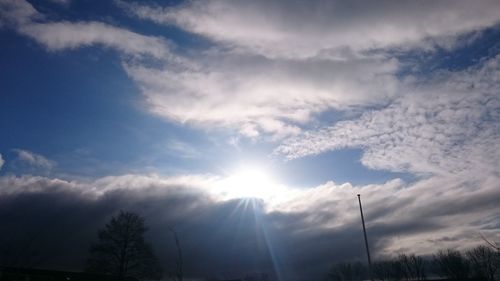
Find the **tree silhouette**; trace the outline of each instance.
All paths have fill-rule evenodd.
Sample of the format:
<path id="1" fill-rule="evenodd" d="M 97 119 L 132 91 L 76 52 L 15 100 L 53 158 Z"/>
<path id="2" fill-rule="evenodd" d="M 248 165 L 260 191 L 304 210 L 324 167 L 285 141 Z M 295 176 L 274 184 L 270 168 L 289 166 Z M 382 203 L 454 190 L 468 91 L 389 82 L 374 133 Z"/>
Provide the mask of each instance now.
<path id="1" fill-rule="evenodd" d="M 330 270 L 328 276 L 328 281 L 360 281 L 365 279 L 366 275 L 366 270 L 361 262 L 355 262 L 351 263 L 347 262 L 342 262 L 333 265 Z"/>
<path id="2" fill-rule="evenodd" d="M 159 280 L 161 277 L 161 270 L 158 262 L 149 243 L 145 242 L 144 238 L 144 234 L 147 230 L 143 218 L 134 213 L 121 211 L 118 215 L 111 218 L 104 228 L 98 231 L 98 239 L 97 243 L 93 244 L 90 249 L 90 256 L 87 261 L 86 268 L 87 272 L 115 275 L 122 278 L 127 277 L 133 277 L 144 280 Z"/>
<path id="3" fill-rule="evenodd" d="M 400 254 L 397 259 L 400 264 L 403 271 L 403 275 L 406 280 L 409 281 L 421 280 L 425 280 L 425 267 L 423 258 L 414 254 L 407 255 L 405 254 Z"/>
<path id="4" fill-rule="evenodd" d="M 381 261 L 374 262 L 373 267 L 373 275 L 376 279 L 384 281 L 397 281 L 401 280 L 410 281 L 420 281 L 426 279 L 425 270 L 425 262 L 423 258 L 419 256 L 412 254 L 409 255 L 405 254 L 399 254 L 397 257 L 389 260 Z"/>
<path id="5" fill-rule="evenodd" d="M 401 263 L 397 260 L 387 260 L 383 261 L 378 261 L 373 263 L 373 276 L 378 280 L 387 281 L 391 281 L 402 280 L 403 276 L 403 269 Z"/>
<path id="6" fill-rule="evenodd" d="M 466 255 L 469 260 L 472 267 L 472 272 L 475 278 L 480 280 L 495 281 L 495 275 L 500 266 L 498 258 L 498 254 L 490 248 L 482 245 L 467 251 Z"/>
<path id="7" fill-rule="evenodd" d="M 459 251 L 451 249 L 445 250 L 439 250 L 434 256 L 433 260 L 437 268 L 437 273 L 441 276 L 449 279 L 460 280 L 464 280 L 468 278 L 470 266 L 467 260 Z"/>

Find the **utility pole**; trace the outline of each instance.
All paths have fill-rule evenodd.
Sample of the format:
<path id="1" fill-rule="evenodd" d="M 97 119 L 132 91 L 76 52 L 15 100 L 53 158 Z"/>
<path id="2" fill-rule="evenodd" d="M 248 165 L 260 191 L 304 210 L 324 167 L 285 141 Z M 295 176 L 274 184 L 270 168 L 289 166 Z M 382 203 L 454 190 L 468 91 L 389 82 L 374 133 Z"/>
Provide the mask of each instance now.
<path id="1" fill-rule="evenodd" d="M 358 194 L 357 193 L 360 210 L 360 211 L 362 222 L 364 237 L 367 255 L 368 260 L 369 274 L 369 279 L 373 281 L 372 268 L 368 242 L 367 237 L 366 231 L 364 218 L 361 201 L 360 196 L 360 194 Z"/>

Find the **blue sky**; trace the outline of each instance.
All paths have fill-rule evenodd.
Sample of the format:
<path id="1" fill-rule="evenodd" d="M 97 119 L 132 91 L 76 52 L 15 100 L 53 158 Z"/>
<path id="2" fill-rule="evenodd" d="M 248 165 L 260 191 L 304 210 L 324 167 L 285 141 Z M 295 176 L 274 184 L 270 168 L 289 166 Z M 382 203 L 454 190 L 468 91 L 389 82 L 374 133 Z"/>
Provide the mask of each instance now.
<path id="1" fill-rule="evenodd" d="M 0 195 L 9 198 L 15 194 L 44 194 L 58 188 L 100 198 L 117 191 L 132 192 L 130 205 L 150 209 L 141 192 L 169 198 L 187 190 L 196 190 L 192 205 L 207 197 L 215 213 L 231 208 L 232 202 L 254 193 L 262 202 L 261 218 L 268 220 L 270 236 L 281 237 L 277 225 L 301 213 L 299 221 L 284 226 L 291 231 L 309 229 L 318 236 L 347 237 L 359 219 L 348 211 L 356 209 L 355 194 L 362 192 L 372 210 L 371 225 L 376 256 L 389 256 L 413 245 L 416 254 L 430 254 L 437 246 L 462 248 L 479 243 L 478 232 L 497 240 L 500 209 L 488 200 L 500 199 L 499 173 L 500 99 L 499 91 L 500 9 L 496 1 L 445 1 L 423 2 L 401 1 L 314 1 L 310 2 L 262 1 L 98 1 L 59 0 L 48 1 L 0 0 Z M 308 260 L 298 259 L 285 243 L 276 251 L 288 257 L 273 267 L 286 268 Z M 325 264 L 336 259 L 317 249 L 304 256 L 313 260 L 323 257 Z M 253 185 L 259 185 L 259 193 L 244 191 Z M 203 274 L 203 267 L 194 267 L 192 275 Z M 257 169 L 259 174 L 244 178 L 248 171 Z M 291 237 L 290 241 L 310 241 L 302 237 Z M 419 221 L 419 225 L 406 225 L 410 221 Z M 172 224 L 184 224 L 171 217 Z M 246 260 L 240 266 L 249 271 Z M 291 270 L 288 276 L 300 276 Z M 125 208 L 117 203 L 115 209 Z"/>
<path id="2" fill-rule="evenodd" d="M 271 155 L 277 141 L 241 139 L 234 128 L 218 128 L 216 133 L 212 134 L 201 128 L 176 123 L 151 114 L 147 110 L 139 89 L 127 76 L 121 65 L 119 54 L 109 50 L 93 47 L 57 52 L 48 52 L 44 48 L 9 30 L 3 29 L 2 63 L 13 67 L 4 68 L 2 73 L 4 93 L 10 93 L 2 104 L 3 130 L 9 134 L 2 141 L 2 150 L 6 159 L 16 156 L 8 151 L 17 148 L 22 148 L 55 160 L 59 163 L 51 173 L 84 175 L 89 177 L 128 172 L 152 171 L 169 175 L 177 173 L 222 173 L 236 163 L 248 162 L 278 170 L 283 180 L 291 184 L 298 181 L 301 186 L 315 185 L 330 180 L 359 183 L 382 182 L 396 176 L 409 177 L 388 172 L 365 169 L 359 161 L 361 151 L 348 149 L 330 153 L 326 156 L 315 156 L 287 163 L 283 158 Z M 332 112 L 316 122 L 343 118 L 343 112 Z M 179 37 L 179 31 L 167 30 L 164 34 L 173 40 Z M 3 172 L 21 173 L 25 171 L 6 165 Z M 232 139 L 238 139 L 238 146 L 229 144 Z M 184 44 L 182 36 L 179 41 Z"/>

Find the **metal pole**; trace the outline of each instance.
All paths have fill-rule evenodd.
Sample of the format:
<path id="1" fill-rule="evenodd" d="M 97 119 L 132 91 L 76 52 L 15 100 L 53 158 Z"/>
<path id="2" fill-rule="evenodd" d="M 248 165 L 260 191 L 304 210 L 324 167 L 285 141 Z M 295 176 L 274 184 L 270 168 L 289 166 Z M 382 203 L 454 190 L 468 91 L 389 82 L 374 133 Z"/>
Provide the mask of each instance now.
<path id="1" fill-rule="evenodd" d="M 360 196 L 360 194 L 357 194 L 358 198 L 359 205 L 362 222 L 364 237 L 367 255 L 368 260 L 369 272 L 369 279 L 373 281 L 372 272 L 371 258 L 370 255 L 368 243 L 366 231 L 364 218 L 361 201 Z"/>

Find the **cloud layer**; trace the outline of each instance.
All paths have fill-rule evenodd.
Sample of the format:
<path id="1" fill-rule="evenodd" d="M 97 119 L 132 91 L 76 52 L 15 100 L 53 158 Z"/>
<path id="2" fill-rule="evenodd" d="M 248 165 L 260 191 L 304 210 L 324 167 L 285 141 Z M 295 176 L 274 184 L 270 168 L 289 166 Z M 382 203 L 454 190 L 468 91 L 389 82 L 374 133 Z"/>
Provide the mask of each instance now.
<path id="1" fill-rule="evenodd" d="M 298 134 L 321 113 L 333 109 L 344 111 L 354 107 L 363 107 L 384 104 L 398 97 L 403 91 L 398 74 L 402 63 L 386 50 L 410 50 L 415 49 L 432 51 L 438 46 L 450 49 L 460 44 L 460 36 L 482 30 L 499 22 L 498 3 L 491 1 L 472 3 L 465 1 L 416 3 L 409 1 L 371 3 L 362 1 L 349 2 L 331 1 L 294 2 L 290 3 L 262 1 L 193 1 L 172 7 L 147 6 L 132 2 L 116 1 L 120 7 L 139 18 L 166 25 L 174 25 L 211 40 L 216 46 L 199 56 L 190 58 L 199 63 L 196 69 L 149 68 L 142 65 L 126 65 L 127 72 L 140 86 L 154 112 L 169 119 L 208 126 L 237 128 L 241 134 L 252 137 L 265 133 L 280 137 Z"/>
<path id="2" fill-rule="evenodd" d="M 499 115 L 500 102 L 499 89 L 500 58 L 498 56 L 460 72 L 443 72 L 431 79 L 406 88 L 407 94 L 399 98 L 388 106 L 378 110 L 367 111 L 357 119 L 342 121 L 322 130 L 305 134 L 288 140 L 278 148 L 277 152 L 285 154 L 290 158 L 301 157 L 326 151 L 351 147 L 359 147 L 364 149 L 365 153 L 362 159 L 363 164 L 371 168 L 398 171 L 406 171 L 418 174 L 429 174 L 448 175 L 465 174 L 480 177 L 486 174 L 496 174 L 496 164 L 500 159 L 498 139 L 500 138 Z"/>
<path id="3" fill-rule="evenodd" d="M 498 3 L 494 1 L 481 1 L 477 4 L 466 1 L 416 3 L 409 1 L 371 3 L 358 1 L 348 3 L 332 1 L 295 2 L 289 3 L 261 1 L 191 1 L 172 7 L 147 6 L 132 2 L 116 1 L 117 5 L 130 14 L 142 19 L 168 25 L 174 25 L 186 31 L 206 38 L 212 46 L 204 50 L 173 53 L 167 39 L 160 36 L 146 36 L 126 29 L 95 21 L 78 22 L 48 21 L 27 2 L 3 0 L 2 23 L 37 41 L 52 51 L 97 45 L 115 49 L 124 54 L 136 56 L 148 55 L 156 60 L 124 60 L 123 65 L 129 76 L 139 85 L 150 111 L 172 121 L 208 128 L 230 129 L 252 138 L 262 135 L 271 135 L 276 139 L 298 134 L 317 120 L 317 116 L 332 109 L 344 111 L 354 108 L 386 104 L 399 96 L 402 92 L 399 72 L 403 63 L 387 50 L 407 51 L 415 49 L 432 51 L 437 46 L 453 48 L 464 34 L 474 33 L 495 25 L 500 19 Z"/>
<path id="4" fill-rule="evenodd" d="M 418 3 L 411 1 L 380 1 L 376 2 L 364 1 L 294 1 L 290 2 L 274 1 L 215 1 L 192 1 L 173 7 L 162 8 L 155 6 L 146 6 L 123 1 L 117 1 L 123 7 L 140 18 L 168 25 L 176 25 L 186 30 L 246 51 L 272 57 L 302 58 L 315 57 L 323 53 L 335 52 L 344 48 L 351 48 L 357 51 L 362 50 L 413 45 L 422 45 L 422 41 L 430 39 L 438 43 L 465 32 L 475 31 L 496 24 L 500 19 L 497 11 L 500 7 L 497 1 L 481 1 L 472 3 L 468 1 L 437 1 Z"/>
<path id="5" fill-rule="evenodd" d="M 126 72 L 139 84 L 153 112 L 179 122 L 184 122 L 211 127 L 233 127 L 246 136 L 255 137 L 262 133 L 282 135 L 293 135 L 300 131 L 300 126 L 312 120 L 314 115 L 330 108 L 344 108 L 356 105 L 379 104 L 395 95 L 398 83 L 394 76 L 398 64 L 396 60 L 384 58 L 359 58 L 348 61 L 335 61 L 320 59 L 304 61 L 274 60 L 253 56 L 234 56 L 230 54 L 208 54 L 196 61 L 202 65 L 197 69 L 153 68 L 138 64 L 125 63 Z"/>
<path id="6" fill-rule="evenodd" d="M 224 199 L 210 188 L 218 183 L 208 176 L 161 177 L 154 175 L 122 175 L 87 181 L 71 181 L 54 178 L 26 176 L 19 177 L 9 176 L 0 177 L 0 216 L 10 234 L 2 237 L 1 245 L 7 261 L 46 267 L 56 266 L 74 270 L 82 267 L 90 242 L 95 239 L 96 231 L 112 215 L 121 209 L 133 211 L 145 216 L 151 231 L 149 236 L 166 269 L 173 264 L 174 245 L 168 233 L 170 227 L 175 227 L 180 235 L 188 277 L 235 276 L 252 272 L 264 272 L 290 280 L 320 278 L 334 261 L 363 259 L 362 235 L 356 195 L 361 192 L 365 208 L 370 240 L 375 258 L 402 252 L 430 254 L 437 248 L 452 247 L 462 248 L 481 242 L 479 235 L 480 231 L 494 239 L 496 224 L 500 214 L 496 207 L 500 194 L 496 184 L 498 177 L 471 189 L 469 183 L 452 181 L 446 178 L 435 178 L 409 185 L 397 179 L 380 185 L 355 186 L 330 182 L 310 189 L 293 191 L 294 197 L 280 204 L 246 199 Z M 13 248 L 9 246 L 27 243 L 26 247 Z"/>

